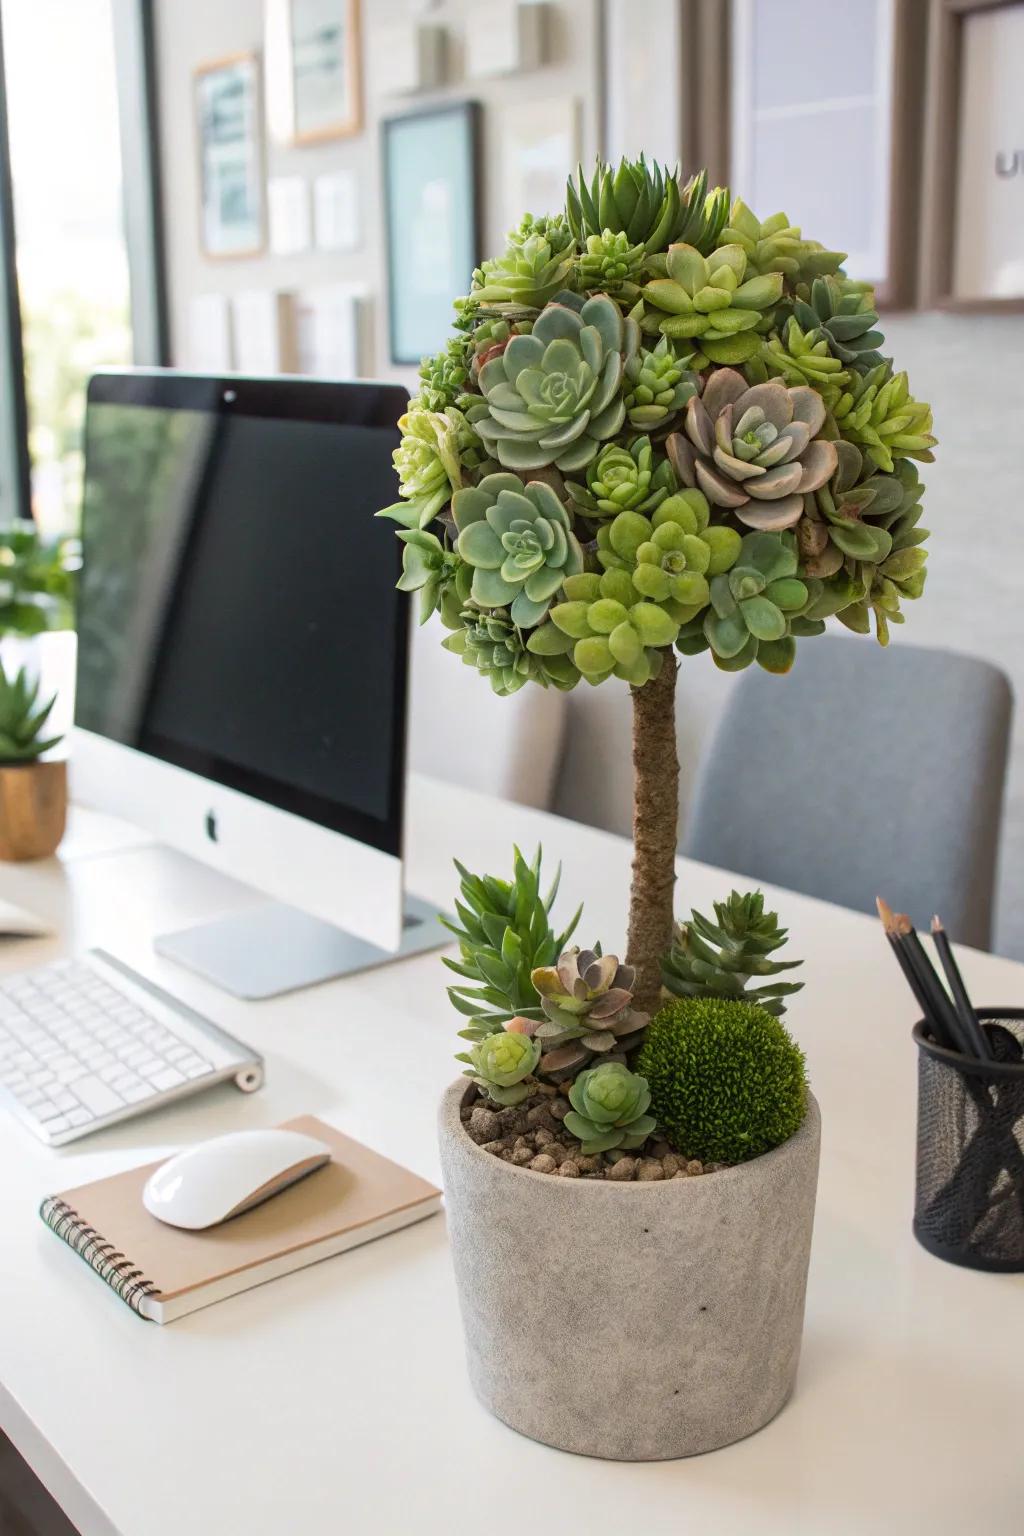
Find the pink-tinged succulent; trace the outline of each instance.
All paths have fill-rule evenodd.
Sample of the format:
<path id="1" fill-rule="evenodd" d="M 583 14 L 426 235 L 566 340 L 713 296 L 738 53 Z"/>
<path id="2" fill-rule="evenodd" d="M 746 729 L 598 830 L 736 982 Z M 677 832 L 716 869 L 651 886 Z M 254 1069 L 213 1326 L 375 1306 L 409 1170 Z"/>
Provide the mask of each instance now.
<path id="1" fill-rule="evenodd" d="M 555 1079 L 573 1077 L 581 1065 L 593 1057 L 624 1052 L 639 1042 L 649 1016 L 633 1008 L 634 967 L 622 965 L 614 955 L 599 956 L 595 951 L 573 947 L 563 952 L 555 966 L 536 968 L 531 977 L 546 1018 L 536 1029 L 535 1038 L 545 1052 L 540 1061 L 540 1073 Z"/>
<path id="2" fill-rule="evenodd" d="M 684 431 L 671 434 L 665 443 L 669 457 L 683 484 L 700 489 L 712 505 L 731 510 L 743 525 L 758 530 L 776 531 L 793 527 L 803 514 L 803 496 L 822 487 L 837 469 L 836 445 L 818 436 L 825 422 L 825 406 L 821 396 L 808 386 L 788 387 L 778 379 L 750 386 L 736 369 L 719 368 L 711 374 L 701 396 L 691 398 L 686 407 Z"/>

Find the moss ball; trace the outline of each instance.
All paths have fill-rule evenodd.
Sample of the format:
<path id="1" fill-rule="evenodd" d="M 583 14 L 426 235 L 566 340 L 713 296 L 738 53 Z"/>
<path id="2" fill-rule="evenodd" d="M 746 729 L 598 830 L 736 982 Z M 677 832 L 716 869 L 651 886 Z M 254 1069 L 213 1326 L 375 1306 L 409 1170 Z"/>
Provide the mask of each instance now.
<path id="1" fill-rule="evenodd" d="M 680 1154 L 705 1161 L 737 1163 L 759 1156 L 786 1141 L 799 1127 L 805 1115 L 807 1087 L 804 1055 L 779 1020 L 758 1006 L 737 1001 L 704 997 L 674 1000 L 656 1012 L 634 1066 L 648 1081 L 658 1125 Z"/>

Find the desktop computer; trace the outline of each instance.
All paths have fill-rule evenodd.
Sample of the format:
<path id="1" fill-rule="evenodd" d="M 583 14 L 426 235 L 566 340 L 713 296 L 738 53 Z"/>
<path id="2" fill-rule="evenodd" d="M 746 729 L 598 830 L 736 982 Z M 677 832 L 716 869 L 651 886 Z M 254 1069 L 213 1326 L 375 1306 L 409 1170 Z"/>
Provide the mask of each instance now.
<path id="1" fill-rule="evenodd" d="M 244 998 L 265 997 L 442 943 L 437 914 L 415 899 L 403 900 L 402 866 L 408 602 L 397 590 L 396 543 L 372 514 L 397 496 L 392 457 L 407 392 L 389 384 L 197 376 L 162 370 L 113 370 L 95 375 L 88 389 L 72 788 L 77 800 L 129 819 L 176 848 L 254 886 L 271 899 L 261 906 L 156 940 L 158 950 Z"/>

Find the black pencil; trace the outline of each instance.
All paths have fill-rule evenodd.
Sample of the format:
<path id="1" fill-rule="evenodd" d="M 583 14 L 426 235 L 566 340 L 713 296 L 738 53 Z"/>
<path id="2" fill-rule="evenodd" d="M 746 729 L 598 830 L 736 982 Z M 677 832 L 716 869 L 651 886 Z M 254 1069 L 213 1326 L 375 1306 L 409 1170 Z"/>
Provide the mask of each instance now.
<path id="1" fill-rule="evenodd" d="M 878 896 L 876 904 L 887 938 L 912 993 L 936 1042 L 947 1049 L 959 1050 L 959 1042 L 951 1037 L 941 1015 L 936 1017 L 934 996 L 928 990 L 919 976 L 903 943 L 896 915 L 884 900 Z"/>
<path id="2" fill-rule="evenodd" d="M 993 1060 L 993 1052 L 970 999 L 941 919 L 936 914 L 931 923 L 932 937 L 950 989 L 959 1020 L 971 1045 L 973 1054 L 982 1060 Z"/>
<path id="3" fill-rule="evenodd" d="M 931 962 L 909 917 L 904 914 L 897 914 L 896 921 L 901 943 L 931 1003 L 931 1016 L 933 1023 L 939 1021 L 942 1029 L 953 1049 L 966 1056 L 975 1055 L 972 1044 Z"/>

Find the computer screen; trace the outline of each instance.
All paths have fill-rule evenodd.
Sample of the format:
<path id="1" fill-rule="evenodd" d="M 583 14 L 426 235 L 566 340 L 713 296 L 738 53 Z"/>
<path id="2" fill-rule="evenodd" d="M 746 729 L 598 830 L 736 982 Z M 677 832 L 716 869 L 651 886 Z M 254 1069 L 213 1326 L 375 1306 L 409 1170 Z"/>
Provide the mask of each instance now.
<path id="1" fill-rule="evenodd" d="M 76 725 L 393 853 L 400 849 L 406 662 L 406 600 L 394 589 L 398 573 L 393 530 L 372 515 L 398 496 L 391 456 L 405 394 L 395 387 L 288 380 L 214 380 L 154 373 L 98 375 L 91 383 L 86 421 L 82 572 L 79 595 Z"/>

